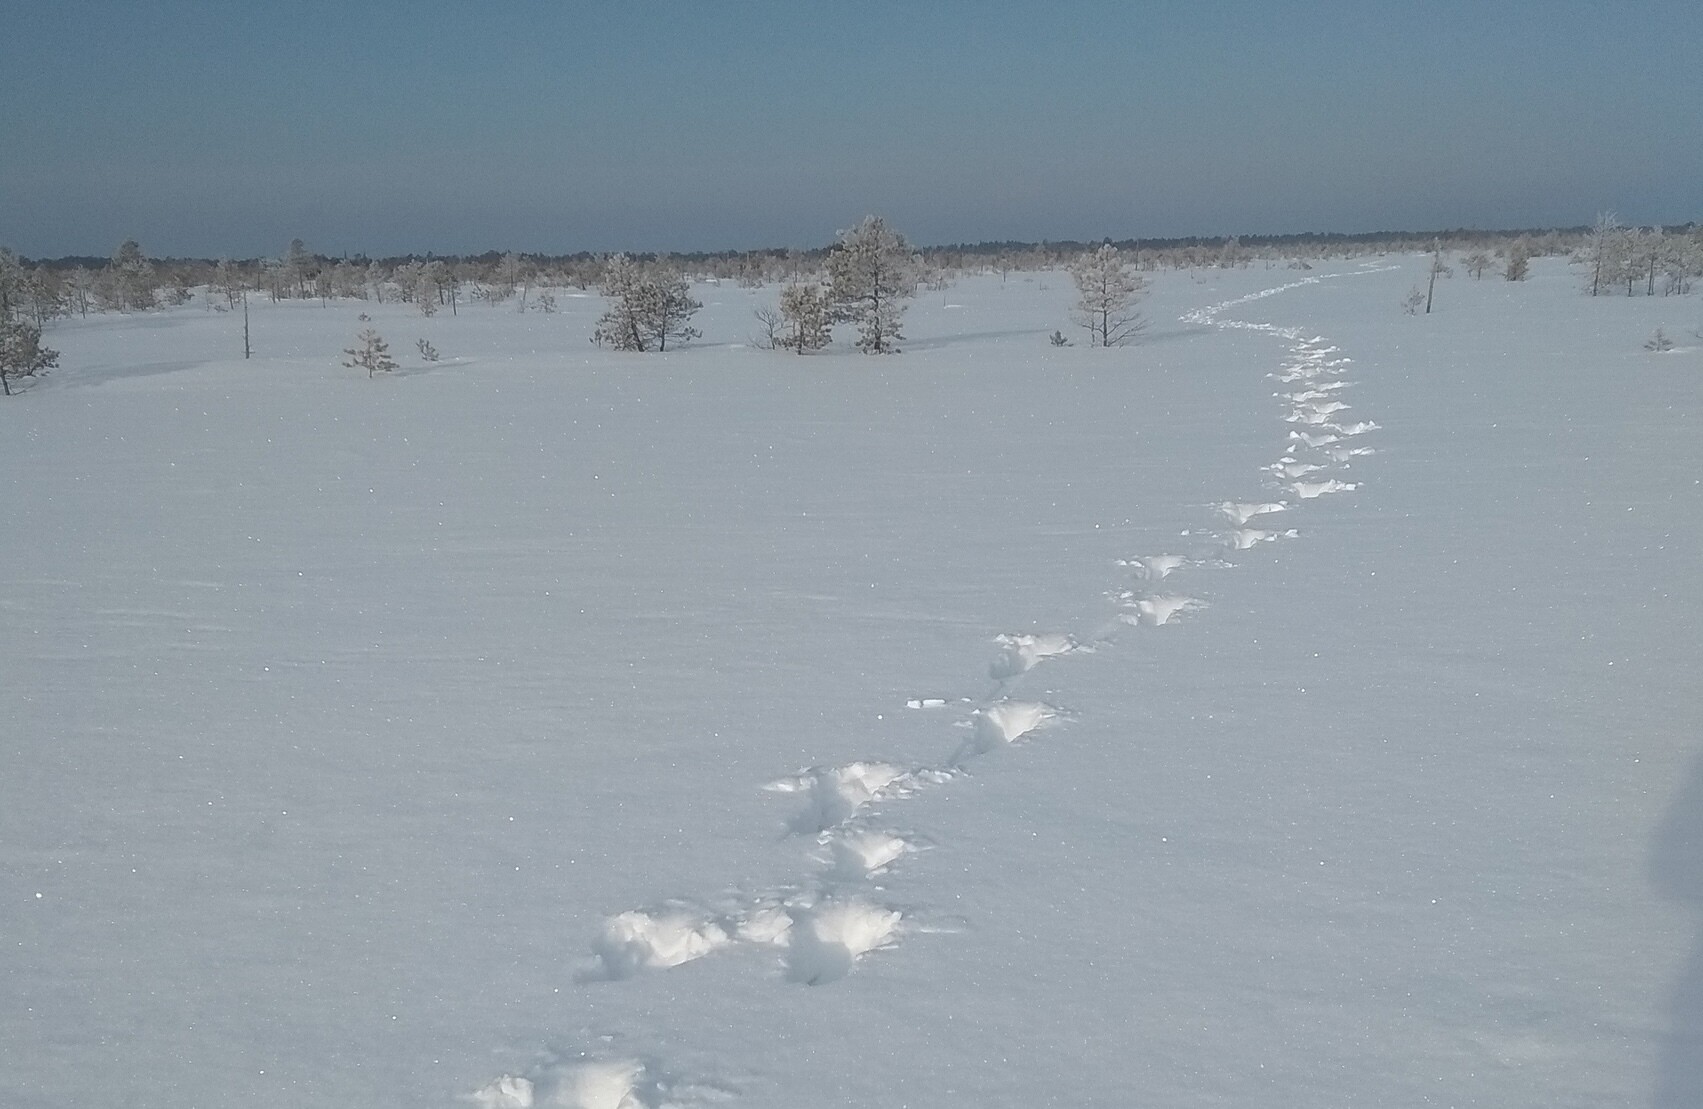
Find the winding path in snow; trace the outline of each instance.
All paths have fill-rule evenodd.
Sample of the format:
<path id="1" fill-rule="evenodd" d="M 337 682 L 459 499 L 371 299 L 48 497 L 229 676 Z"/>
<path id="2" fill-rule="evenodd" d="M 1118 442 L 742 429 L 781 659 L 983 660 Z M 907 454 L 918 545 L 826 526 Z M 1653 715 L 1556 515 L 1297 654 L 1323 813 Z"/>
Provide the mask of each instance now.
<path id="1" fill-rule="evenodd" d="M 921 846 L 886 822 L 887 805 L 951 784 L 973 763 L 1010 745 L 1030 742 L 1071 718 L 1057 707 L 1016 696 L 1025 676 L 1038 667 L 1111 645 L 1119 627 L 1158 628 L 1198 615 L 1207 605 L 1181 584 L 1200 572 L 1231 566 L 1237 553 L 1300 535 L 1291 523 L 1307 500 L 1360 490 L 1361 482 L 1345 480 L 1351 460 L 1374 452 L 1361 439 L 1380 425 L 1349 417 L 1347 369 L 1353 362 L 1325 337 L 1297 328 L 1219 318 L 1231 308 L 1322 281 L 1391 269 L 1366 265 L 1357 271 L 1306 278 L 1191 311 L 1181 318 L 1196 325 L 1268 333 L 1287 344 L 1287 357 L 1270 376 L 1286 388 L 1278 393 L 1286 432 L 1281 455 L 1265 467 L 1257 495 L 1211 504 L 1211 519 L 1187 533 L 1188 553 L 1150 552 L 1118 561 L 1127 579 L 1107 592 L 1116 607 L 1105 625 L 1085 641 L 1065 632 L 1000 634 L 988 672 L 995 685 L 980 701 L 919 698 L 908 703 L 918 710 L 970 705 L 960 724 L 968 733 L 940 766 L 903 767 L 875 760 L 806 768 L 767 783 L 764 789 L 795 799 L 787 831 L 805 843 L 816 868 L 805 879 L 729 906 L 673 899 L 608 917 L 576 976 L 578 983 L 615 982 L 643 973 L 663 971 L 735 946 L 757 946 L 774 951 L 779 981 L 790 986 L 823 987 L 854 973 L 864 960 L 905 940 L 909 926 L 901 911 L 881 902 L 873 881 Z M 480 1109 L 657 1109 L 694 1103 L 691 1086 L 637 1059 L 588 1057 L 542 1063 L 523 1074 L 504 1074 L 469 1096 Z"/>

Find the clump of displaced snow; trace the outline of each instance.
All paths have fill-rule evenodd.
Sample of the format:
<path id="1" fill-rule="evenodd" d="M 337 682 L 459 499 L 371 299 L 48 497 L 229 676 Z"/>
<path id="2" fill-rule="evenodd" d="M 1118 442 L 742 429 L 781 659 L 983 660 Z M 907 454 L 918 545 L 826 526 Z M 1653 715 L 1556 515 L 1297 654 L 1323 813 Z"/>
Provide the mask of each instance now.
<path id="1" fill-rule="evenodd" d="M 1295 482 L 1289 487 L 1301 500 L 1313 499 L 1323 495 L 1341 492 L 1350 492 L 1358 489 L 1358 484 L 1332 479 L 1321 482 Z"/>
<path id="2" fill-rule="evenodd" d="M 907 772 L 885 763 L 859 761 L 839 767 L 809 769 L 796 776 L 771 782 L 764 788 L 776 792 L 804 794 L 807 806 L 789 822 L 790 829 L 799 834 L 815 834 L 835 827 L 851 819 L 864 806 L 875 800 L 888 790 L 902 790 L 908 778 Z"/>
<path id="3" fill-rule="evenodd" d="M 995 640 L 1004 650 L 989 668 L 990 676 L 996 680 L 1003 680 L 1026 672 L 1043 660 L 1083 650 L 1082 646 L 1070 635 L 1061 633 L 1039 634 L 1000 634 Z"/>
<path id="4" fill-rule="evenodd" d="M 470 1099 L 481 1109 L 649 1109 L 637 1088 L 645 1070 L 643 1064 L 635 1060 L 622 1059 L 542 1067 L 534 1078 L 504 1075 L 473 1094 Z"/>
<path id="5" fill-rule="evenodd" d="M 834 872 L 844 878 L 860 878 L 880 872 L 911 849 L 909 843 L 901 837 L 878 831 L 858 831 L 837 835 L 828 840 L 827 847 Z"/>
<path id="6" fill-rule="evenodd" d="M 820 985 L 846 977 L 861 956 L 893 943 L 902 917 L 901 913 L 874 905 L 860 899 L 851 899 L 798 910 L 795 915 L 786 962 L 786 977 L 791 981 L 809 985 Z"/>
<path id="7" fill-rule="evenodd" d="M 1162 626 L 1171 621 L 1177 615 L 1204 607 L 1204 602 L 1187 595 L 1166 594 L 1141 597 L 1133 600 L 1134 614 L 1126 614 L 1126 622 L 1152 626 Z"/>
<path id="8" fill-rule="evenodd" d="M 1257 516 L 1286 510 L 1288 505 L 1278 502 L 1254 503 L 1224 502 L 1216 506 L 1219 512 L 1233 524 L 1239 527 L 1244 525 Z"/>
<path id="9" fill-rule="evenodd" d="M 1169 554 L 1161 554 L 1126 560 L 1119 560 L 1119 565 L 1133 568 L 1136 577 L 1142 580 L 1151 581 L 1163 580 L 1173 571 L 1189 564 L 1189 560 L 1184 556 Z"/>
<path id="10" fill-rule="evenodd" d="M 593 950 L 602 965 L 594 977 L 616 980 L 630 977 L 642 970 L 673 967 L 696 959 L 732 942 L 720 925 L 682 910 L 654 914 L 636 910 L 621 913 L 607 920 Z"/>
<path id="11" fill-rule="evenodd" d="M 479 1109 L 534 1109 L 534 1085 L 530 1079 L 505 1074 L 474 1093 L 470 1098 Z"/>
<path id="12" fill-rule="evenodd" d="M 1263 529 L 1243 528 L 1231 532 L 1226 538 L 1225 545 L 1234 550 L 1247 550 L 1260 543 L 1276 541 L 1281 538 L 1293 538 L 1299 535 L 1297 528 L 1282 531 Z"/>

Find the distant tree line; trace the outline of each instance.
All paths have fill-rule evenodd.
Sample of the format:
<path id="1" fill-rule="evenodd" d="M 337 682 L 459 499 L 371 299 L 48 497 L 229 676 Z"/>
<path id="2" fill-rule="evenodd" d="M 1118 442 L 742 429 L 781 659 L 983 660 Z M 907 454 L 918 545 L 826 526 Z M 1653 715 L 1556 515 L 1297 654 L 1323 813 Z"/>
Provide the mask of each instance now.
<path id="1" fill-rule="evenodd" d="M 1703 273 L 1703 227 L 1629 227 L 1607 214 L 1588 227 L 1518 231 L 1396 232 L 1050 242 L 997 242 L 915 247 L 878 217 L 869 217 L 823 248 L 653 254 L 488 252 L 461 256 L 333 257 L 315 253 L 297 238 L 274 258 L 149 258 L 136 240 L 122 242 L 109 258 L 24 259 L 0 248 L 0 321 L 7 329 L 0 383 L 5 389 L 52 366 L 52 352 L 40 346 L 41 329 L 58 317 L 104 312 L 136 312 L 187 304 L 201 289 L 209 310 L 246 311 L 249 296 L 286 300 L 356 300 L 414 305 L 423 316 L 458 312 L 465 304 L 512 305 L 515 312 L 554 312 L 560 289 L 599 290 L 609 306 L 590 338 L 617 350 L 662 351 L 698 335 L 690 322 L 699 305 L 689 294 L 692 280 L 781 287 L 777 304 L 759 310 L 759 345 L 805 353 L 824 347 L 838 323 L 855 326 L 857 348 L 873 355 L 899 351 L 905 303 L 921 288 L 943 288 L 961 275 L 1067 270 L 1081 295 L 1072 317 L 1095 346 L 1119 345 L 1139 332 L 1142 273 L 1176 269 L 1275 267 L 1305 268 L 1332 261 L 1423 249 L 1434 258 L 1426 301 L 1447 258 L 1478 280 L 1487 273 L 1522 281 L 1533 257 L 1567 257 L 1579 270 L 1584 291 L 1593 296 L 1685 295 Z"/>

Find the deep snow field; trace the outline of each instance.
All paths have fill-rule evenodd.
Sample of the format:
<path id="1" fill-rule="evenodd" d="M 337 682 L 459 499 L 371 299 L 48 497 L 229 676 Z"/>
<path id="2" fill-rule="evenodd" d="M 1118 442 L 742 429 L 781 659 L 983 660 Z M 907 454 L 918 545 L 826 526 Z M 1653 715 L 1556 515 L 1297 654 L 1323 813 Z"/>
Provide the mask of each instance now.
<path id="1" fill-rule="evenodd" d="M 1657 325 L 1676 338 L 1703 324 L 1699 298 L 1585 298 L 1564 263 L 1540 260 L 1529 283 L 1440 281 L 1432 316 L 1400 311 L 1427 258 L 1157 275 L 1140 344 L 1112 351 L 1048 346 L 1073 296 L 1065 273 L 970 278 L 912 302 L 901 357 L 754 351 L 751 308 L 776 292 L 700 285 L 702 341 L 663 355 L 613 354 L 587 343 L 599 298 L 564 296 L 554 316 L 478 304 L 425 321 L 409 305 L 254 303 L 255 359 L 241 360 L 240 321 L 204 306 L 54 324 L 63 367 L 0 410 L 0 1106 L 225 1109 L 992 1107 L 1696 1106 L 1703 1089 L 1703 350 L 1643 351 Z M 374 381 L 339 364 L 365 310 L 404 368 Z"/>

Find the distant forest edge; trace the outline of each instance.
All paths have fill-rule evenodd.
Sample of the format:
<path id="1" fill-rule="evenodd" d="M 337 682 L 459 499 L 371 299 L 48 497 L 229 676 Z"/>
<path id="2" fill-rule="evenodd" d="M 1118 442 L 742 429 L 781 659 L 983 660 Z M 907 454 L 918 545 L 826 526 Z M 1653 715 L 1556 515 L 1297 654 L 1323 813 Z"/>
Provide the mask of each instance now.
<path id="1" fill-rule="evenodd" d="M 1083 240 L 996 240 L 916 246 L 919 254 L 949 265 L 951 259 L 998 259 L 1004 257 L 1050 259 L 1052 265 L 1108 243 L 1128 254 L 1194 255 L 1210 265 L 1224 249 L 1238 247 L 1254 252 L 1253 257 L 1330 256 L 1331 251 L 1352 254 L 1432 249 L 1439 242 L 1446 251 L 1491 248 L 1524 237 L 1539 246 L 1538 255 L 1562 252 L 1542 249 L 1546 241 L 1581 239 L 1592 232 L 1592 224 L 1558 228 L 1456 229 L 1419 231 L 1315 232 L 1304 233 Z M 507 256 L 516 256 L 536 266 L 565 266 L 612 258 L 617 251 L 581 251 L 565 253 L 489 250 L 473 254 L 444 254 L 430 251 L 374 257 L 362 253 L 312 256 L 321 263 L 348 262 L 365 265 L 394 266 L 410 262 L 431 261 L 491 267 Z M 707 251 L 619 252 L 642 262 L 671 262 L 689 270 L 714 269 L 755 260 L 800 258 L 820 260 L 834 247 L 832 242 L 811 248 L 769 247 Z M 98 255 L 68 255 L 51 258 L 16 257 L 26 265 L 56 271 L 107 266 L 112 259 Z M 158 265 L 212 266 L 221 260 L 257 265 L 272 260 L 269 256 L 236 257 L 163 256 L 151 259 Z M 1655 228 L 1669 237 L 1697 233 L 1698 221 Z"/>

